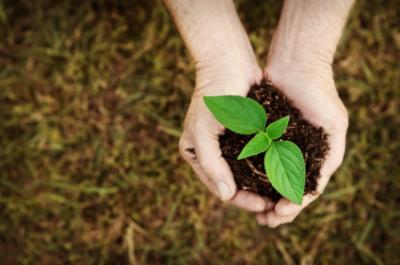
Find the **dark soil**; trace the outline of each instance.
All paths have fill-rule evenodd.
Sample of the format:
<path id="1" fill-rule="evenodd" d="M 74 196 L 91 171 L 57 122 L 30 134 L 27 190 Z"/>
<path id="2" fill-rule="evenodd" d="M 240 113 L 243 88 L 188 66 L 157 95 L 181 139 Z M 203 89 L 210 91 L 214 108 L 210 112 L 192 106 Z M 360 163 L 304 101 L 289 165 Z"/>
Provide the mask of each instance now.
<path id="1" fill-rule="evenodd" d="M 327 140 L 328 136 L 321 127 L 316 127 L 304 119 L 300 111 L 291 105 L 290 101 L 280 92 L 269 84 L 262 82 L 261 84 L 252 86 L 247 97 L 254 99 L 263 105 L 268 115 L 268 119 L 267 124 L 289 114 L 290 120 L 287 130 L 282 139 L 292 141 L 298 145 L 302 151 L 304 156 L 306 167 L 306 171 L 305 194 L 310 193 L 316 190 L 318 180 L 320 176 L 320 170 L 327 152 L 329 148 Z M 237 160 L 238 156 L 245 145 L 253 136 L 240 135 L 226 129 L 225 133 L 219 137 L 219 141 L 223 156 L 230 166 L 239 189 L 252 191 L 275 201 L 277 201 L 282 197 L 271 185 L 266 177 L 263 162 L 264 154 L 257 155 L 243 160 Z"/>

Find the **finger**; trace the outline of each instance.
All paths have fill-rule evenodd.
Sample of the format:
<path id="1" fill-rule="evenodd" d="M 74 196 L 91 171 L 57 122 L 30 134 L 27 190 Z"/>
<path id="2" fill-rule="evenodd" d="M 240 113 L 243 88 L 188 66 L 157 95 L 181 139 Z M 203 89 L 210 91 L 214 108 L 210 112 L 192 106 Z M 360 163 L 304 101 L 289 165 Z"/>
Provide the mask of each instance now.
<path id="1" fill-rule="evenodd" d="M 328 139 L 329 141 L 329 145 L 330 149 L 329 149 L 322 167 L 320 172 L 321 176 L 320 180 L 318 181 L 318 185 L 317 189 L 319 193 L 322 193 L 326 186 L 329 180 L 332 175 L 342 163 L 345 151 L 346 139 L 346 129 L 342 129 L 335 132 L 329 133 Z"/>
<path id="2" fill-rule="evenodd" d="M 190 165 L 197 176 L 202 182 L 214 195 L 218 196 L 218 194 L 214 185 L 209 179 L 205 173 L 202 170 L 198 162 L 197 158 L 196 151 L 192 142 L 192 141 L 187 133 L 183 132 L 183 133 L 179 141 L 179 148 L 181 156 L 184 158 L 186 162 Z"/>
<path id="3" fill-rule="evenodd" d="M 186 162 L 191 163 L 191 161 L 197 160 L 197 159 L 193 143 L 192 142 L 192 141 L 187 133 L 183 132 L 179 140 L 179 150 L 182 157 L 183 157 Z"/>
<path id="4" fill-rule="evenodd" d="M 262 198 L 262 197 L 250 192 L 241 190 L 237 192 L 231 200 L 227 201 L 230 205 L 237 207 L 250 212 L 263 212 L 272 209 L 274 204 L 270 200 Z M 194 162 L 190 162 L 192 168 L 196 174 L 200 179 L 208 188 L 214 195 L 218 196 L 218 192 L 214 184 L 202 170 L 198 163 Z"/>
<path id="5" fill-rule="evenodd" d="M 263 212 L 269 210 L 273 208 L 274 204 L 273 202 L 266 198 L 262 198 L 262 197 L 254 193 L 247 191 L 241 190 L 236 193 L 236 195 L 228 203 L 232 205 L 250 212 Z"/>
<path id="6" fill-rule="evenodd" d="M 273 211 L 277 216 L 284 217 L 290 216 L 296 214 L 296 215 L 318 197 L 318 194 L 308 194 L 303 197 L 303 200 L 301 205 L 294 204 L 285 198 L 280 199 L 276 205 Z"/>
<path id="7" fill-rule="evenodd" d="M 283 217 L 276 214 L 276 212 L 272 211 L 267 214 L 263 214 L 261 213 L 257 214 L 256 218 L 259 224 L 262 225 L 266 225 L 271 228 L 275 228 L 278 226 L 283 224 L 292 222 L 296 217 L 298 214 L 298 213 Z"/>
<path id="8" fill-rule="evenodd" d="M 302 210 L 318 197 L 318 194 L 313 195 L 309 194 L 305 196 L 304 195 L 302 204 L 300 205 L 295 204 L 289 201 L 285 198 L 283 198 L 277 202 L 273 210 L 258 214 L 257 219 L 258 223 L 262 225 L 267 225 L 272 228 L 276 227 L 282 224 L 292 222 Z"/>
<path id="9" fill-rule="evenodd" d="M 204 127 L 199 127 L 193 137 L 193 141 L 198 161 L 202 170 L 214 184 L 218 192 L 220 198 L 225 201 L 232 199 L 236 192 L 236 187 L 233 176 L 229 166 L 223 157 L 220 148 L 218 138 L 218 133 L 209 132 L 209 124 L 206 123 Z"/>
<path id="10" fill-rule="evenodd" d="M 196 161 L 194 162 L 190 162 L 190 164 L 193 170 L 198 177 L 201 181 L 215 196 L 219 197 L 219 194 L 217 189 L 215 185 L 214 184 L 204 172 L 198 163 Z"/>

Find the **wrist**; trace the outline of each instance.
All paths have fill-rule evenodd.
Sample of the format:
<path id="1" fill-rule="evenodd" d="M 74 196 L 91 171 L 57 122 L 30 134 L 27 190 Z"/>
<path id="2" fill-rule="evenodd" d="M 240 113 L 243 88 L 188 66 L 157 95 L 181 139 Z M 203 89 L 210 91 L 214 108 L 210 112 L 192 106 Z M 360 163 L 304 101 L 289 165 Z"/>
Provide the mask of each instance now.
<path id="1" fill-rule="evenodd" d="M 218 63 L 213 64 L 209 62 L 202 64 L 196 64 L 201 66 L 196 68 L 196 83 L 195 94 L 206 95 L 212 95 L 233 94 L 245 96 L 252 85 L 260 82 L 263 76 L 262 71 L 257 64 L 246 61 L 246 62 L 236 64 L 231 62 L 221 65 Z"/>
<path id="2" fill-rule="evenodd" d="M 295 66 L 308 71 L 320 71 L 322 70 L 327 71 L 331 69 L 335 50 L 334 48 L 323 48 L 323 44 L 313 48 L 309 47 L 317 44 L 306 45 L 308 44 L 287 43 L 275 42 L 271 47 L 268 54 L 267 61 L 267 67 L 271 67 L 276 65 Z"/>
<path id="3" fill-rule="evenodd" d="M 299 29 L 297 25 L 284 26 L 285 28 L 280 25 L 274 35 L 269 50 L 267 60 L 267 66 L 278 64 L 287 64 L 285 65 L 295 64 L 304 68 L 311 69 L 318 68 L 323 68 L 327 69 L 331 67 L 336 47 L 337 41 L 330 39 L 325 36 L 321 36 L 317 38 L 307 37 L 313 29 L 301 27 Z"/>
<path id="4" fill-rule="evenodd" d="M 216 49 L 206 55 L 201 57 L 194 59 L 196 76 L 205 79 L 211 79 L 221 77 L 221 76 L 232 77 L 238 76 L 244 79 L 255 79 L 259 76 L 260 69 L 253 53 L 246 54 L 245 50 L 241 50 L 240 49 L 220 50 Z"/>
<path id="5" fill-rule="evenodd" d="M 196 87 L 199 83 L 203 87 L 203 83 L 227 83 L 229 79 L 241 79 L 238 81 L 247 80 L 254 80 L 255 71 L 261 73 L 257 65 L 257 61 L 254 54 L 246 33 L 236 12 L 234 4 L 232 0 L 213 1 L 207 0 L 164 0 L 168 8 L 173 16 L 186 45 L 189 49 L 192 57 L 194 59 L 196 72 Z M 228 84 L 232 86 L 232 81 Z"/>
<path id="6" fill-rule="evenodd" d="M 265 69 L 265 75 L 268 80 L 275 77 L 284 78 L 288 77 L 293 76 L 310 79 L 321 79 L 325 80 L 332 79 L 333 81 L 333 72 L 331 64 L 317 63 L 311 60 L 307 60 L 305 61 L 292 59 L 287 61 L 281 60 L 272 61 L 268 63 Z"/>
<path id="7" fill-rule="evenodd" d="M 352 0 L 323 1 L 315 0 L 286 0 L 284 4 L 278 26 L 275 32 L 271 43 L 267 61 L 267 65 L 279 63 L 289 64 L 292 63 L 298 64 L 308 68 L 322 68 L 329 69 L 332 63 L 336 48 L 349 11 L 354 1 Z"/>

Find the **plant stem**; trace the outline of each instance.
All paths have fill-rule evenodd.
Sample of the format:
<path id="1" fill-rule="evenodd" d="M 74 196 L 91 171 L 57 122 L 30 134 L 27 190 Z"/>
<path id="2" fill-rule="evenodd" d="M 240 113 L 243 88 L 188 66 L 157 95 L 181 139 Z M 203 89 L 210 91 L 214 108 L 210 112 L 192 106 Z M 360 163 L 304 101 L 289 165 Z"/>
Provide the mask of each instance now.
<path id="1" fill-rule="evenodd" d="M 255 174 L 256 174 L 263 177 L 264 178 L 259 178 L 263 181 L 268 183 L 267 177 L 266 174 L 256 169 L 254 165 L 247 159 L 245 159 L 245 160 L 247 164 Z"/>

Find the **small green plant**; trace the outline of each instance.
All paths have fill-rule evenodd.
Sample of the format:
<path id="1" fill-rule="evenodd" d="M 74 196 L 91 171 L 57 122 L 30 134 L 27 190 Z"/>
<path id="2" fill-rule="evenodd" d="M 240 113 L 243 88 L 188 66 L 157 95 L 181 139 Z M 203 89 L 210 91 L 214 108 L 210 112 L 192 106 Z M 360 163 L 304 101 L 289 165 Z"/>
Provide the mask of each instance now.
<path id="1" fill-rule="evenodd" d="M 236 133 L 246 135 L 256 134 L 243 148 L 237 159 L 240 160 L 265 152 L 264 161 L 265 170 L 271 184 L 280 194 L 296 204 L 301 204 L 303 196 L 305 183 L 305 162 L 300 148 L 293 142 L 280 139 L 286 130 L 289 122 L 289 115 L 281 118 L 267 125 L 267 115 L 264 108 L 255 100 L 245 97 L 227 95 L 229 96 L 205 96 L 204 99 L 205 104 L 217 120 L 227 128 Z"/>

